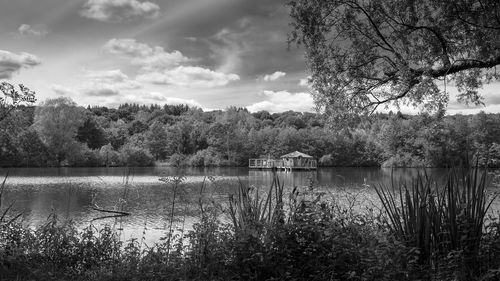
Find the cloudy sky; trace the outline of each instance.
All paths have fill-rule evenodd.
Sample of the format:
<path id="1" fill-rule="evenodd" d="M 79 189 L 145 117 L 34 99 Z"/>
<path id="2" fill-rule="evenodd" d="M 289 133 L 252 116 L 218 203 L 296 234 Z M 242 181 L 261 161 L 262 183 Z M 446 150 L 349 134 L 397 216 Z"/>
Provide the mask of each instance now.
<path id="1" fill-rule="evenodd" d="M 81 105 L 99 105 L 114 106 L 126 102 L 147 103 L 186 103 L 208 109 L 223 109 L 229 106 L 247 107 L 251 111 L 265 110 L 279 112 L 288 110 L 313 111 L 313 103 L 305 80 L 307 74 L 303 56 L 303 50 L 293 47 L 288 50 L 286 41 L 289 28 L 286 0 L 14 0 L 0 0 L 0 79 L 13 83 L 23 83 L 37 92 L 38 100 L 63 96 L 69 97 Z M 467 108 L 456 103 L 451 97 L 449 112 L 471 113 L 480 110 L 500 112 L 499 84 L 484 86 L 482 92 L 489 106 L 481 108 Z M 449 91 L 454 92 L 453 87 L 447 87 Z"/>

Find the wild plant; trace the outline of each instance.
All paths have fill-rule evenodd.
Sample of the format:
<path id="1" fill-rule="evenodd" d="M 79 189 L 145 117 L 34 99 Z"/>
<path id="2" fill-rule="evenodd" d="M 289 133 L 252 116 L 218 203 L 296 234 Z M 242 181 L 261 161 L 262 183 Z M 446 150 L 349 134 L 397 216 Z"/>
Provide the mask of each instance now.
<path id="1" fill-rule="evenodd" d="M 8 215 L 14 205 L 13 201 L 5 210 L 1 211 L 2 209 L 2 204 L 3 200 L 2 200 L 4 193 L 5 188 L 7 179 L 8 177 L 8 173 L 7 173 L 4 178 L 1 184 L 0 185 L 0 210 L 1 214 L 0 219 L 0 226 L 8 226 L 20 217 L 22 214 L 20 213 L 11 218 L 8 218 Z"/>
<path id="2" fill-rule="evenodd" d="M 442 187 L 426 175 L 419 174 L 408 186 L 406 182 L 396 186 L 393 179 L 391 189 L 383 185 L 375 187 L 377 194 L 388 217 L 388 226 L 397 238 L 408 246 L 413 248 L 417 265 L 422 265 L 439 272 L 446 274 L 453 272 L 460 281 L 471 277 L 477 270 L 477 260 L 484 227 L 485 217 L 495 197 L 490 197 L 487 190 L 486 172 L 476 168 L 469 170 L 461 170 L 451 169 L 446 182 Z"/>
<path id="3" fill-rule="evenodd" d="M 168 223 L 169 223 L 167 236 L 166 239 L 167 250 L 166 254 L 168 259 L 170 252 L 172 243 L 173 245 L 174 235 L 174 228 L 173 230 L 174 222 L 176 205 L 176 201 L 180 185 L 185 181 L 185 176 L 180 175 L 180 176 L 167 177 L 163 177 L 158 180 L 172 187 L 172 194 L 171 209 L 169 218 Z"/>
<path id="4" fill-rule="evenodd" d="M 273 222 L 284 220 L 283 201 L 283 194 L 284 184 L 280 182 L 279 177 L 275 171 L 273 174 L 273 180 L 267 192 L 263 194 L 257 188 L 245 186 L 240 180 L 235 194 L 229 194 L 229 215 L 234 228 L 237 231 L 242 231 L 249 230 L 254 231 L 256 227 L 259 228 L 265 224 L 269 224 Z"/>

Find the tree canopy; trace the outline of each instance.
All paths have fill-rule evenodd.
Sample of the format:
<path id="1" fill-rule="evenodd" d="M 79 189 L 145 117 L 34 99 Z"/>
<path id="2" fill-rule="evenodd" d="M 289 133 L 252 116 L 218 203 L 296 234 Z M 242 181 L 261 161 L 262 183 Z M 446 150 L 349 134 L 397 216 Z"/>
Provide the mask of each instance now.
<path id="1" fill-rule="evenodd" d="M 0 82 L 0 90 L 3 94 L 3 97 L 0 96 L 0 121 L 6 118 L 10 112 L 16 108 L 21 105 L 32 105 L 36 100 L 35 96 L 35 92 L 31 90 L 22 84 L 19 84 L 20 92 L 16 90 L 14 86 L 7 82 Z"/>
<path id="2" fill-rule="evenodd" d="M 78 143 L 76 137 L 78 133 L 78 129 L 84 122 L 83 118 L 84 114 L 84 108 L 78 107 L 71 99 L 62 97 L 61 98 L 51 99 L 47 100 L 39 105 L 35 110 L 34 123 L 34 127 L 37 131 L 41 139 L 52 153 L 56 155 L 56 158 L 59 163 L 63 160 L 75 150 L 78 149 Z"/>
<path id="3" fill-rule="evenodd" d="M 477 90 L 484 84 L 500 77 L 495 68 L 500 62 L 500 2 L 496 0 L 451 0 L 445 1 L 423 0 L 419 1 L 409 0 L 294 0 L 289 3 L 292 29 L 289 38 L 289 44 L 305 45 L 307 63 L 312 75 L 309 81 L 314 89 L 313 95 L 318 106 L 334 117 L 346 117 L 353 114 L 370 113 L 382 105 L 403 103 L 432 110 L 443 109 L 448 101 L 449 95 L 438 87 L 438 83 L 454 82 L 459 91 L 459 102 L 482 104 L 482 98 Z"/>

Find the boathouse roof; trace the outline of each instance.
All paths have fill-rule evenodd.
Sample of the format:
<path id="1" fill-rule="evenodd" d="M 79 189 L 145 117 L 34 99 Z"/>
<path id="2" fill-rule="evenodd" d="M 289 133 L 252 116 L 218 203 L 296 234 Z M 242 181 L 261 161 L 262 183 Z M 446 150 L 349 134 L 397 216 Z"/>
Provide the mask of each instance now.
<path id="1" fill-rule="evenodd" d="M 280 157 L 283 158 L 296 158 L 300 157 L 305 158 L 313 158 L 313 157 L 304 153 L 298 151 L 294 151 L 294 152 L 289 153 L 282 156 Z"/>

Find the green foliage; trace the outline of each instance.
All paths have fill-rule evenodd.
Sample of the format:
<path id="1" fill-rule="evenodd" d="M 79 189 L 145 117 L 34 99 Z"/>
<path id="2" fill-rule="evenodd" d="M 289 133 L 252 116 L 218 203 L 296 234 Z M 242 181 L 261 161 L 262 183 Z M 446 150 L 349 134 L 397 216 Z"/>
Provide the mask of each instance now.
<path id="1" fill-rule="evenodd" d="M 318 163 L 320 166 L 324 166 L 328 167 L 336 165 L 335 164 L 334 160 L 331 154 L 328 154 L 323 156 L 319 159 Z"/>
<path id="2" fill-rule="evenodd" d="M 18 137 L 18 148 L 19 148 L 22 160 L 22 166 L 29 167 L 41 167 L 45 166 L 49 163 L 55 162 L 49 152 L 46 146 L 40 139 L 38 133 L 34 130 L 30 128 L 20 133 Z"/>
<path id="3" fill-rule="evenodd" d="M 484 84 L 500 77 L 494 67 L 500 64 L 498 4 L 495 0 L 480 1 L 476 0 L 436 1 L 383 0 L 361 1 L 339 0 L 323 1 L 295 0 L 289 2 L 292 31 L 289 37 L 289 43 L 296 43 L 305 47 L 307 63 L 311 72 L 310 82 L 315 90 L 313 94 L 317 105 L 325 110 L 326 114 L 341 126 L 345 126 L 345 119 L 354 118 L 359 114 L 370 114 L 379 107 L 392 103 L 409 105 L 439 112 L 446 106 L 450 94 L 438 88 L 439 79 L 451 80 L 456 83 L 459 93 L 458 100 L 466 103 L 483 104 L 478 90 Z"/>
<path id="4" fill-rule="evenodd" d="M 123 163 L 130 167 L 139 166 L 150 166 L 154 164 L 154 159 L 147 149 L 141 147 L 137 147 L 132 145 L 128 145 L 123 147 L 122 147 L 120 151 Z"/>
<path id="5" fill-rule="evenodd" d="M 405 183 L 389 188 L 382 186 L 375 188 L 388 217 L 388 225 L 398 240 L 404 243 L 414 251 L 416 258 L 417 271 L 433 270 L 444 275 L 454 274 L 460 280 L 469 280 L 479 272 L 478 261 L 485 219 L 489 208 L 495 198 L 488 198 L 486 180 L 486 171 L 480 172 L 476 166 L 475 170 L 468 171 L 464 170 L 460 171 L 452 170 L 444 187 L 440 188 L 437 184 L 425 176 L 419 175 L 408 187 Z"/>
<path id="6" fill-rule="evenodd" d="M 76 139 L 78 129 L 83 122 L 83 108 L 78 108 L 73 101 L 67 98 L 59 98 L 46 101 L 36 108 L 34 123 L 34 127 L 37 131 L 40 137 L 40 138 L 51 152 L 56 155 L 57 162 L 61 164 L 69 156 L 74 153 L 78 146 L 78 143 Z"/>
<path id="7" fill-rule="evenodd" d="M 199 109 L 187 109 L 182 106 L 158 106 L 121 105 L 118 109 L 104 107 L 80 108 L 69 100 L 50 100 L 34 109 L 19 106 L 0 122 L 0 166 L 83 166 L 87 165 L 114 166 L 127 165 L 129 147 L 141 148 L 145 155 L 151 155 L 155 160 L 165 161 L 175 154 L 184 155 L 183 165 L 194 166 L 247 166 L 249 158 L 268 157 L 277 157 L 295 150 L 314 156 L 318 160 L 327 155 L 321 165 L 336 166 L 372 166 L 407 167 L 411 166 L 442 167 L 464 163 L 473 156 L 478 157 L 480 166 L 499 166 L 500 128 L 500 114 L 489 114 L 481 113 L 471 116 L 448 116 L 423 114 L 412 116 L 400 114 L 375 114 L 370 117 L 359 117 L 351 122 L 351 127 L 338 130 L 323 126 L 323 118 L 320 114 L 294 112 L 290 111 L 271 114 L 267 112 L 249 113 L 246 109 L 229 108 L 225 111 L 204 112 Z M 140 165 L 152 165 L 151 161 L 141 161 Z"/>
<path id="8" fill-rule="evenodd" d="M 148 133 L 147 138 L 147 145 L 150 151 L 156 160 L 165 160 L 168 154 L 169 137 L 163 125 L 159 122 L 155 122 L 151 127 Z"/>
<path id="9" fill-rule="evenodd" d="M 185 155 L 179 154 L 180 153 L 176 153 L 172 155 L 169 160 L 169 163 L 176 167 L 184 166 L 185 165 L 185 161 L 186 159 Z"/>
<path id="10" fill-rule="evenodd" d="M 0 90 L 4 96 L 0 98 L 0 122 L 7 118 L 12 111 L 18 108 L 23 105 L 27 105 L 29 106 L 36 102 L 35 93 L 28 88 L 22 84 L 19 85 L 20 92 L 16 90 L 12 84 L 5 82 L 0 82 Z"/>
<path id="11" fill-rule="evenodd" d="M 71 223 L 60 224 L 53 215 L 45 225 L 33 228 L 14 223 L 0 223 L 0 279 L 5 280 L 246 280 L 430 280 L 497 280 L 499 276 L 500 224 L 497 217 L 492 217 L 484 224 L 487 207 L 484 178 L 477 172 L 453 174 L 444 189 L 434 189 L 430 181 L 420 176 L 413 182 L 413 186 L 397 190 L 377 189 L 386 209 L 382 216 L 369 211 L 356 211 L 340 204 L 337 197 L 326 198 L 325 192 L 315 190 L 313 186 L 291 189 L 284 187 L 276 174 L 268 189 L 249 188 L 239 184 L 229 198 L 228 205 L 221 210 L 221 206 L 205 206 L 200 199 L 200 219 L 190 231 L 177 236 L 170 227 L 167 237 L 157 244 L 147 246 L 136 239 L 121 241 L 118 234 L 107 226 L 99 230 L 92 226 L 79 230 Z M 173 188 L 172 218 L 176 200 L 182 190 L 183 177 L 161 178 Z M 221 223 L 221 211 L 230 216 L 230 223 Z M 389 217 L 390 224 L 383 222 L 384 214 Z"/>
<path id="12" fill-rule="evenodd" d="M 104 130 L 102 129 L 92 117 L 88 117 L 79 128 L 77 134 L 76 139 L 80 142 L 85 143 L 91 149 L 99 149 L 108 142 L 107 141 Z"/>
<path id="13" fill-rule="evenodd" d="M 111 144 L 107 144 L 107 145 L 101 147 L 99 151 L 100 165 L 101 166 L 107 166 L 105 167 L 112 166 L 116 166 L 123 165 L 121 161 L 120 153 L 114 150 L 112 145 Z"/>
<path id="14" fill-rule="evenodd" d="M 222 162 L 222 161 L 217 154 L 212 148 L 208 148 L 206 149 L 197 151 L 195 154 L 188 158 L 187 165 L 195 167 L 203 167 L 220 166 Z"/>
<path id="15" fill-rule="evenodd" d="M 229 196 L 229 214 L 235 231 L 239 232 L 243 231 L 250 235 L 253 235 L 263 230 L 260 229 L 267 224 L 271 224 L 279 221 L 283 222 L 284 218 L 283 189 L 283 184 L 280 184 L 279 177 L 275 171 L 273 175 L 273 180 L 266 195 L 259 193 L 259 189 L 255 189 L 245 186 L 240 181 L 236 193 Z"/>

